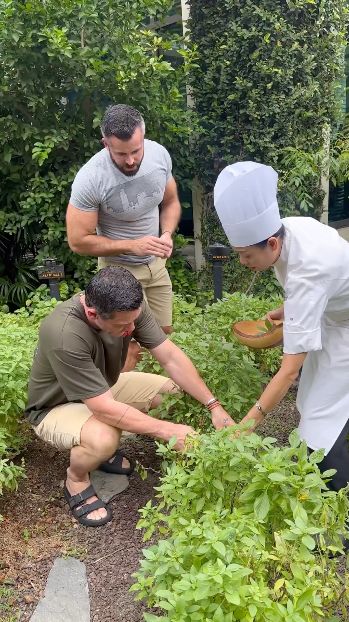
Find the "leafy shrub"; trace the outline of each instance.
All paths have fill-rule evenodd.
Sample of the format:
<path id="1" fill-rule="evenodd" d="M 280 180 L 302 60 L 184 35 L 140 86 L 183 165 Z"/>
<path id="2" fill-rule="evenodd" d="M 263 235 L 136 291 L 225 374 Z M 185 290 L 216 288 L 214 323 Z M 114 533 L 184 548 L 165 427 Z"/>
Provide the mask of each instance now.
<path id="1" fill-rule="evenodd" d="M 200 308 L 195 303 L 176 296 L 174 308 L 174 340 L 191 358 L 212 390 L 221 400 L 230 413 L 239 420 L 253 403 L 269 374 L 276 370 L 280 359 L 280 350 L 254 352 L 232 340 L 231 323 L 244 318 L 257 318 L 262 316 L 271 308 L 278 305 L 280 301 L 276 299 L 263 300 L 238 294 L 234 294 L 213 305 Z M 47 286 L 40 286 L 28 299 L 26 306 L 13 313 L 0 313 L 0 429 L 5 445 L 0 445 L 0 460 L 7 460 L 9 453 L 18 452 L 25 442 L 20 421 L 26 398 L 27 384 L 40 323 L 58 302 L 49 297 Z M 169 396 L 161 407 L 159 415 L 182 421 L 189 421 L 201 429 L 210 427 L 210 420 L 202 406 L 191 398 L 180 394 Z M 141 370 L 158 373 L 162 371 L 159 364 L 146 352 L 140 365 Z"/>
<path id="2" fill-rule="evenodd" d="M 320 3 L 310 0 L 289 0 L 281 2 L 268 0 L 248 1 L 234 0 L 203 2 L 199 0 L 191 0 L 189 26 L 191 40 L 197 48 L 197 60 L 190 73 L 191 92 L 200 127 L 193 145 L 195 172 L 207 194 L 202 219 L 202 242 L 204 248 L 216 241 L 227 242 L 215 214 L 211 193 L 219 171 L 226 165 L 241 160 L 254 160 L 272 165 L 280 173 L 279 200 L 283 216 L 297 213 L 318 217 L 322 210 L 324 196 L 321 175 L 328 176 L 328 155 L 324 145 L 329 127 L 335 133 L 342 115 L 342 101 L 346 94 L 343 85 L 344 71 L 344 54 L 346 43 L 347 2 L 343 0 L 330 0 Z M 243 287 L 247 288 L 247 271 L 240 268 L 236 259 L 232 256 L 226 269 L 228 276 L 227 291 L 241 290 L 243 275 Z M 341 170 L 348 177 L 347 140 L 336 141 L 337 148 L 331 151 Z M 263 282 L 258 278 L 253 294 L 263 295 Z"/>
<path id="3" fill-rule="evenodd" d="M 190 74 L 193 97 L 200 121 L 200 131 L 195 147 L 195 161 L 196 171 L 205 187 L 210 190 L 222 164 L 239 160 L 256 159 L 278 167 L 285 148 L 291 147 L 308 150 L 310 144 L 315 152 L 323 146 L 323 130 L 328 125 L 336 127 L 341 114 L 342 102 L 339 93 L 339 82 L 344 76 L 344 60 L 347 8 L 345 0 L 330 0 L 320 5 L 312 0 L 301 0 L 282 2 L 266 0 L 243 2 L 239 0 L 213 1 L 204 5 L 198 0 L 192 0 L 189 24 L 191 40 L 197 47 L 197 60 Z"/>
<path id="4" fill-rule="evenodd" d="M 39 325 L 41 321 L 52 309 L 56 305 L 56 300 L 45 300 L 20 310 L 16 314 L 6 313 L 0 313 L 0 495 L 3 487 L 11 489 L 15 488 L 19 477 L 23 476 L 23 468 L 16 466 L 9 460 L 9 456 L 17 453 L 27 440 L 25 428 L 21 427 L 21 418 L 26 400 L 28 379 L 34 351 L 36 345 Z"/>
<path id="5" fill-rule="evenodd" d="M 280 305 L 280 298 L 260 299 L 236 293 L 225 297 L 223 301 L 200 308 L 193 302 L 185 301 L 179 296 L 175 296 L 174 311 L 174 332 L 171 338 L 190 358 L 211 390 L 234 419 L 240 420 L 247 412 L 259 395 L 263 384 L 268 381 L 268 376 L 276 371 L 280 362 L 280 349 L 253 351 L 241 345 L 233 338 L 231 329 L 232 323 L 244 319 L 257 319 L 264 316 L 267 311 Z M 187 395 L 177 394 L 166 397 L 156 412 L 159 416 L 182 422 L 190 423 L 201 429 L 207 429 L 211 424 L 208 414 L 203 406 Z M 147 353 L 145 352 L 137 369 L 150 372 L 162 373 L 161 366 Z"/>
<path id="6" fill-rule="evenodd" d="M 198 282 L 197 273 L 193 271 L 193 270 L 185 256 L 181 253 L 181 249 L 188 244 L 190 240 L 181 234 L 177 234 L 174 239 L 174 250 L 172 256 L 167 262 L 167 268 L 171 279 L 173 290 L 176 293 L 187 299 L 195 300 L 198 294 Z"/>
<path id="7" fill-rule="evenodd" d="M 149 28 L 149 18 L 161 21 L 171 6 L 171 0 L 140 0 L 126 4 L 123 0 L 86 0 L 82 3 L 65 0 L 32 0 L 26 3 L 15 0 L 0 0 L 0 184 L 1 188 L 0 225 L 6 247 L 0 242 L 0 300 L 2 290 L 23 304 L 23 286 L 36 287 L 29 280 L 30 272 L 25 268 L 28 252 L 40 260 L 45 256 L 54 256 L 65 264 L 66 273 L 82 281 L 86 273 L 92 273 L 97 260 L 71 253 L 66 242 L 64 218 L 72 181 L 79 167 L 101 148 L 99 124 L 104 110 L 110 102 L 133 104 L 145 115 L 148 136 L 163 143 L 170 151 L 182 185 L 189 179 L 192 159 L 187 142 L 192 130 L 188 121 L 189 115 L 185 106 L 185 78 L 191 63 L 191 54 L 182 38 L 163 35 Z M 12 287 L 21 276 L 22 290 Z M 166 61 L 164 54 L 169 51 L 173 54 Z M 1 277 L 1 265 L 5 265 L 5 275 Z"/>
<path id="8" fill-rule="evenodd" d="M 4 489 L 16 490 L 18 481 L 24 475 L 23 462 L 21 466 L 16 465 L 7 457 L 8 453 L 8 441 L 11 437 L 4 429 L 0 427 L 0 496 Z M 0 514 L 0 520 L 2 518 Z"/>
<path id="9" fill-rule="evenodd" d="M 157 490 L 158 506 L 149 502 L 142 510 L 138 527 L 145 529 L 145 540 L 155 533 L 162 538 L 154 545 L 144 550 L 140 569 L 135 575 L 137 582 L 131 589 L 138 593 L 137 599 L 146 599 L 148 605 L 161 609 L 158 615 L 143 614 L 147 622 L 306 622 L 334 621 L 339 619 L 332 616 L 349 602 L 346 580 L 338 574 L 338 558 L 333 558 L 333 552 L 342 551 L 342 536 L 347 533 L 346 523 L 349 507 L 347 491 L 333 492 L 326 489 L 325 481 L 334 471 L 321 474 L 316 464 L 323 458 L 323 451 L 314 452 L 308 459 L 306 446 L 294 431 L 289 437 L 290 447 L 274 447 L 275 440 L 254 434 L 232 438 L 231 431 L 223 430 L 209 435 L 203 435 L 191 440 L 185 453 L 179 455 L 164 445 L 158 448 L 167 461 L 167 469 Z"/>

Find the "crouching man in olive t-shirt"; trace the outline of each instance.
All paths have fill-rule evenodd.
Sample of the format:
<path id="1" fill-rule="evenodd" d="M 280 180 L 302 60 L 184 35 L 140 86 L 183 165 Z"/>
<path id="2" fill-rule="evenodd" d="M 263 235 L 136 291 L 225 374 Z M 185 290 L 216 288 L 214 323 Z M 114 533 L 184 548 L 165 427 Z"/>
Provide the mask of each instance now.
<path id="1" fill-rule="evenodd" d="M 84 525 L 99 526 L 111 520 L 111 511 L 97 496 L 90 482 L 89 473 L 98 467 L 110 472 L 129 474 L 133 468 L 121 452 L 117 451 L 122 430 L 149 435 L 166 441 L 176 436 L 176 449 L 183 449 L 186 436 L 194 432 L 190 426 L 159 420 L 144 414 L 161 403 L 161 394 L 176 391 L 181 388 L 203 404 L 208 405 L 214 427 L 218 429 L 235 423 L 213 396 L 186 355 L 168 339 L 157 323 L 144 300 L 141 285 L 127 269 L 116 267 L 106 267 L 97 273 L 87 286 L 85 291 L 58 305 L 41 324 L 38 345 L 31 372 L 26 413 L 38 437 L 59 449 L 70 449 L 70 463 L 63 492 L 75 518 Z M 151 352 L 170 377 L 134 372 L 120 373 L 125 361 L 131 336 Z"/>

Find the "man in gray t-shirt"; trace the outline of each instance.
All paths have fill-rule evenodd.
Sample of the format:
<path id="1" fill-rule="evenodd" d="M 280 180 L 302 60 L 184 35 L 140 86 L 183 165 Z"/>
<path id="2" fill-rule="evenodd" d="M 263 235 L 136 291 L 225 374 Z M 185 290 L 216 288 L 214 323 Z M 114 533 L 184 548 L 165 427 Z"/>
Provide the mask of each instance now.
<path id="1" fill-rule="evenodd" d="M 181 211 L 169 153 L 161 144 L 144 138 L 145 124 L 140 112 L 127 105 L 120 104 L 108 107 L 101 126 L 104 149 L 91 158 L 78 172 L 74 181 L 67 213 L 67 231 L 69 247 L 76 253 L 99 257 L 99 268 L 109 265 L 122 266 L 128 269 L 141 283 L 149 305 L 155 317 L 165 333 L 171 332 L 172 316 L 172 291 L 171 282 L 165 264 L 173 249 L 172 236 L 179 222 Z"/>

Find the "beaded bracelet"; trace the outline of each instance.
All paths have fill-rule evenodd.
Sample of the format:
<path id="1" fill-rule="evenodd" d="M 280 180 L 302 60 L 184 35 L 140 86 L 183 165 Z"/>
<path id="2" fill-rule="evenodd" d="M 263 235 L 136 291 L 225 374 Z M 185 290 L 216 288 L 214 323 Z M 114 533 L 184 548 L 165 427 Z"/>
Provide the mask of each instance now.
<path id="1" fill-rule="evenodd" d="M 210 406 L 213 403 L 217 401 L 217 398 L 213 397 L 206 403 L 206 407 Z"/>
<path id="2" fill-rule="evenodd" d="M 211 411 L 218 406 L 222 406 L 221 405 L 219 401 L 220 400 L 215 399 L 214 401 L 209 404 L 206 405 L 207 409 L 210 411 Z"/>

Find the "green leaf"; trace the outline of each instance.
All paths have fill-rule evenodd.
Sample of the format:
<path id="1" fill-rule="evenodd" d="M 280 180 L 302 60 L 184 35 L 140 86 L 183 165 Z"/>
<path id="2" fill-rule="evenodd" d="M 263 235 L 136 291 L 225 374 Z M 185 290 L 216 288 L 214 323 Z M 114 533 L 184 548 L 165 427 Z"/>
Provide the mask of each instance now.
<path id="1" fill-rule="evenodd" d="M 315 593 L 315 588 L 311 587 L 307 589 L 297 598 L 296 604 L 296 608 L 300 611 L 304 611 L 303 610 L 306 604 L 310 603 L 313 599 Z"/>
<path id="2" fill-rule="evenodd" d="M 222 609 L 219 605 L 215 610 L 212 620 L 214 622 L 223 622 L 225 621 L 225 617 Z"/>
<path id="3" fill-rule="evenodd" d="M 195 508 L 197 513 L 200 513 L 203 508 L 205 504 L 205 500 L 204 498 L 200 498 L 196 503 L 196 507 Z"/>
<path id="4" fill-rule="evenodd" d="M 214 542 L 212 546 L 221 556 L 225 558 L 226 554 L 226 549 L 225 545 L 221 542 L 217 541 L 218 542 Z"/>
<path id="5" fill-rule="evenodd" d="M 226 592 L 225 595 L 226 600 L 230 603 L 238 606 L 241 602 L 241 599 L 239 594 L 237 590 L 236 592 Z"/>
<path id="6" fill-rule="evenodd" d="M 263 493 L 258 497 L 257 498 L 254 503 L 254 511 L 255 515 L 258 520 L 263 521 L 266 517 L 268 514 L 270 508 L 270 504 L 268 495 L 266 491 Z"/>
<path id="7" fill-rule="evenodd" d="M 293 430 L 290 434 L 288 438 L 290 446 L 294 448 L 298 448 L 301 443 L 301 440 L 299 436 L 299 434 L 297 430 Z"/>
<path id="8" fill-rule="evenodd" d="M 309 549 L 312 550 L 315 548 L 316 544 L 315 540 L 309 535 L 304 535 L 301 540 L 304 545 Z"/>
<path id="9" fill-rule="evenodd" d="M 195 602 L 196 601 L 202 600 L 206 598 L 207 598 L 210 593 L 210 586 L 207 584 L 202 584 L 195 590 L 193 594 Z"/>
<path id="10" fill-rule="evenodd" d="M 9 147 L 5 146 L 4 149 L 3 154 L 3 158 L 6 163 L 10 163 L 12 158 L 13 152 L 13 150 Z"/>
<path id="11" fill-rule="evenodd" d="M 214 479 L 212 483 L 214 487 L 218 490 L 222 492 L 224 492 L 224 487 L 222 481 L 216 478 L 217 479 Z"/>
<path id="12" fill-rule="evenodd" d="M 314 451 L 308 457 L 310 463 L 314 464 L 319 463 L 323 460 L 324 456 L 324 450 L 322 449 Z"/>
<path id="13" fill-rule="evenodd" d="M 268 474 L 268 477 L 271 481 L 282 482 L 287 480 L 288 479 L 284 474 L 276 472 Z"/>
<path id="14" fill-rule="evenodd" d="M 174 436 L 175 437 L 171 437 L 168 442 L 167 445 L 169 449 L 173 449 L 176 444 L 177 440 L 178 439 Z"/>

